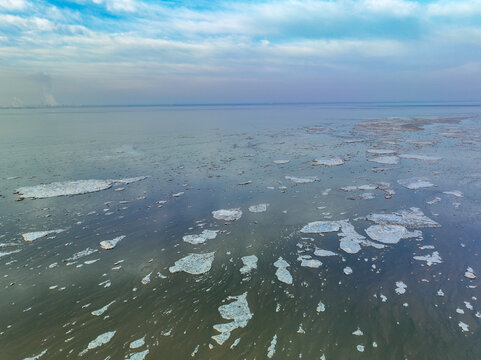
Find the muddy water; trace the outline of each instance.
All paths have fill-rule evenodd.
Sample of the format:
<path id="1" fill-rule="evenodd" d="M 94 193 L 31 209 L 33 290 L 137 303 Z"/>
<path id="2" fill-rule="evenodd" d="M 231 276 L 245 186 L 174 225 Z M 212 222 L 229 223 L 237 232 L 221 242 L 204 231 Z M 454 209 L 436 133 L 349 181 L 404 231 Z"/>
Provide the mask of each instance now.
<path id="1" fill-rule="evenodd" d="M 1 275 L 0 359 L 59 359 L 78 358 L 95 359 L 268 359 L 359 359 L 480 359 L 481 304 L 480 277 L 481 125 L 477 116 L 481 109 L 475 106 L 345 105 L 70 109 L 44 110 L 2 110 L 0 141 L 0 262 Z M 370 240 L 364 230 L 374 224 L 365 217 L 372 213 L 392 213 L 415 207 L 442 226 L 435 228 L 421 227 L 422 237 L 411 237 L 381 249 L 362 245 L 359 253 L 349 254 L 339 248 L 339 232 L 308 234 L 299 232 L 308 222 L 349 220 L 358 234 Z M 129 178 L 148 175 L 148 179 L 82 195 L 18 200 L 17 188 L 62 181 Z M 220 334 L 212 326 L 236 321 L 222 317 L 219 308 L 245 292 L 249 310 L 246 326 L 237 326 L 221 346 L 211 337 Z M 202 254 L 216 252 L 210 270 L 198 275 L 169 271 L 176 261 L 193 253 Z M 399 156 L 398 164 L 374 164 L 369 149 L 395 150 L 390 156 L 411 154 L 443 158 L 434 162 Z M 216 238 L 196 245 L 182 241 L 183 236 L 206 230 L 218 230 Z M 240 208 L 243 216 L 234 222 L 213 219 L 212 210 Z M 281 256 L 288 264 L 293 284 L 279 281 L 273 264 Z M 397 180 L 424 177 L 436 186 L 411 190 L 399 184 Z M 27 242 L 21 236 L 26 232 L 66 229 L 66 231 Z M 242 256 L 257 255 L 257 269 L 241 275 Z M 314 158 L 342 158 L 345 164 L 335 166 L 316 165 Z M 437 251 L 443 262 L 430 265 L 412 257 L 429 255 Z M 319 268 L 301 267 L 300 254 L 322 262 Z M 112 251 L 101 249 L 99 242 L 125 236 Z M 285 177 L 315 178 L 319 180 L 299 185 Z M 263 203 L 269 204 L 266 212 L 252 213 L 247 208 Z M 334 251 L 336 256 L 315 257 L 315 248 Z M 370 190 L 343 191 L 341 187 L 371 185 Z M 389 183 L 392 195 L 378 188 L 379 182 Z M 401 280 L 408 288 L 399 296 L 395 290 Z M 88 249 L 89 255 L 72 260 L 72 255 Z M 469 266 L 477 277 L 471 280 L 464 276 Z M 91 314 L 111 303 L 100 316 Z M 463 198 L 443 192 L 461 191 Z M 326 311 L 316 312 L 320 300 Z M 274 160 L 291 160 L 285 164 L 275 164 Z M 130 344 L 145 336 L 145 343 Z M 350 267 L 353 274 L 345 275 L 344 268 Z M 115 330 L 115 335 L 97 338 Z M 151 272 L 150 282 L 142 281 Z"/>

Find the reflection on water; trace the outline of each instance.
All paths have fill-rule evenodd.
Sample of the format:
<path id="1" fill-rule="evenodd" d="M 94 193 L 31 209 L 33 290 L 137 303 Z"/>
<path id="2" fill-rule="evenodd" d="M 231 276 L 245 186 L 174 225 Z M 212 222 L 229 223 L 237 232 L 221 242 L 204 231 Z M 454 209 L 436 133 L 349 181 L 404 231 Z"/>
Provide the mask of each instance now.
<path id="1" fill-rule="evenodd" d="M 391 106 L 349 105 L 144 108 L 2 110 L 0 141 L 0 263 L 2 267 L 0 333 L 1 359 L 67 359 L 160 359 L 479 359 L 481 322 L 479 241 L 481 188 L 480 147 L 481 128 L 475 107 Z M 16 189 L 48 183 L 90 179 L 107 180 L 105 188 L 79 195 L 20 200 Z M 134 182 L 118 181 L 139 176 L 148 178 Z"/>

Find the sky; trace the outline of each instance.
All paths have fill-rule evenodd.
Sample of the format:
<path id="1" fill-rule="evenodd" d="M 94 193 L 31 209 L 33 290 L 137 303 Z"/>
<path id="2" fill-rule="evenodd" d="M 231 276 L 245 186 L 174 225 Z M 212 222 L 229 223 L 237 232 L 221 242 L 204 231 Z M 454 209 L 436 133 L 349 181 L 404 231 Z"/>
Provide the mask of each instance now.
<path id="1" fill-rule="evenodd" d="M 96 0 L 0 0 L 0 106 L 59 105 L 170 104 L 363 101 L 481 101 L 481 0 L 445 0 L 423 1 L 389 0 L 322 0 L 212 1 Z"/>

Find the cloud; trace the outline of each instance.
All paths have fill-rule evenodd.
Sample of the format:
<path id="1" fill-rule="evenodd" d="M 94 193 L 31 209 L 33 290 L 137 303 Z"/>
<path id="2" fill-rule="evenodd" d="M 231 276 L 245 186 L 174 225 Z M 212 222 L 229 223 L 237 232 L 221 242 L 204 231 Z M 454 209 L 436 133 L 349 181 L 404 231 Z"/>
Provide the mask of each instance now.
<path id="1" fill-rule="evenodd" d="M 13 10 L 23 10 L 27 8 L 29 6 L 29 2 L 25 0 L 0 0 L 0 9 L 8 10 L 12 11 Z"/>

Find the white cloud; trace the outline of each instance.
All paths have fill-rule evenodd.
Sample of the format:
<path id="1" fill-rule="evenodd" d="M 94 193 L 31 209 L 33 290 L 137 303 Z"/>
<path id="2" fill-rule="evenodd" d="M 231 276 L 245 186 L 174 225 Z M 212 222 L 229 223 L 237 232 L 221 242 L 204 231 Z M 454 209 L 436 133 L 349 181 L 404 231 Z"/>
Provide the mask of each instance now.
<path id="1" fill-rule="evenodd" d="M 26 9 L 29 4 L 26 0 L 0 0 L 0 9 L 10 10 L 22 10 Z"/>

